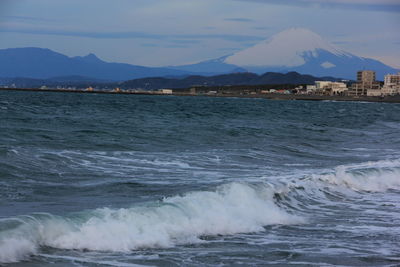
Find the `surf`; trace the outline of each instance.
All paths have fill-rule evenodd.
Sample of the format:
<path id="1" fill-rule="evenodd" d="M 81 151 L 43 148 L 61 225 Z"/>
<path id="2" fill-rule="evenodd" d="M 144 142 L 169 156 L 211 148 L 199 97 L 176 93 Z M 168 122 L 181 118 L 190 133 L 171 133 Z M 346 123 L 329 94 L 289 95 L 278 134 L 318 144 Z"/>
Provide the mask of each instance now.
<path id="1" fill-rule="evenodd" d="M 0 220 L 0 263 L 17 262 L 39 253 L 42 247 L 70 250 L 116 252 L 127 253 L 134 250 L 152 248 L 164 248 L 206 242 L 206 236 L 232 235 L 243 233 L 255 233 L 265 231 L 267 225 L 287 225 L 306 224 L 312 220 L 310 212 L 321 203 L 333 202 L 331 195 L 352 197 L 352 194 L 371 194 L 393 190 L 400 190 L 400 159 L 339 166 L 327 173 L 313 174 L 291 179 L 270 179 L 257 183 L 234 182 L 220 185 L 211 190 L 189 192 L 185 194 L 162 198 L 160 201 L 134 205 L 129 208 L 114 209 L 110 208 L 102 208 L 61 216 L 43 213 L 15 217 Z"/>

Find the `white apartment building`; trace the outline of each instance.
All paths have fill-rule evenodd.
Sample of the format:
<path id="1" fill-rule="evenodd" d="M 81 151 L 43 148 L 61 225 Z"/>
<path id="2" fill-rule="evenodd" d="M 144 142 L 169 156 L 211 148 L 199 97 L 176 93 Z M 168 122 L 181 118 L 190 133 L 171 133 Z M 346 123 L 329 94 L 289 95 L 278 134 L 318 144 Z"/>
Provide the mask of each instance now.
<path id="1" fill-rule="evenodd" d="M 347 86 L 345 83 L 341 82 L 321 81 L 316 81 L 315 83 L 316 91 L 317 93 L 333 95 L 338 95 L 343 94 L 346 90 L 347 92 Z"/>
<path id="2" fill-rule="evenodd" d="M 393 95 L 400 94 L 400 72 L 397 74 L 389 74 L 385 76 L 384 85 L 382 88 L 382 93 L 385 95 Z"/>
<path id="3" fill-rule="evenodd" d="M 385 76 L 384 81 L 384 85 L 387 86 L 396 86 L 400 85 L 400 72 L 397 74 L 389 74 Z"/>
<path id="4" fill-rule="evenodd" d="M 369 96 L 383 96 L 400 94 L 400 73 L 396 74 L 390 74 L 386 75 L 384 79 L 384 83 L 383 87 L 379 90 L 369 90 L 367 94 Z"/>

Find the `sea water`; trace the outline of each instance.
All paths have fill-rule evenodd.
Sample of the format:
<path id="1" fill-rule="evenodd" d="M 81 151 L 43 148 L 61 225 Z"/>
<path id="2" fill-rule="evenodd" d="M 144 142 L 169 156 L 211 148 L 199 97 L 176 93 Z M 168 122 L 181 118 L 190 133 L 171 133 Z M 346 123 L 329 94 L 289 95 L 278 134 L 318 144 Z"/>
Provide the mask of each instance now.
<path id="1" fill-rule="evenodd" d="M 263 266 L 398 266 L 400 262 L 400 105 L 381 103 L 278 101 L 258 99 L 158 96 L 78 94 L 0 91 L 0 266 L 230 266 L 234 265 Z"/>

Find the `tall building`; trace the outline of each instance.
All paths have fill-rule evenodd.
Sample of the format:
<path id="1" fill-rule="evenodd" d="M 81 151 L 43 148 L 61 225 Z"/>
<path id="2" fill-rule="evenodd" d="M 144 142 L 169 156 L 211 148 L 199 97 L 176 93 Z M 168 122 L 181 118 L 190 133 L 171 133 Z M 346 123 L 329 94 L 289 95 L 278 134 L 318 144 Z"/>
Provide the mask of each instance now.
<path id="1" fill-rule="evenodd" d="M 370 84 L 374 82 L 375 82 L 375 72 L 373 71 L 368 70 L 364 70 L 362 71 L 358 71 L 357 74 L 357 82 L 359 83 Z"/>
<path id="2" fill-rule="evenodd" d="M 375 80 L 375 76 L 376 78 L 375 72 L 370 70 L 364 70 L 362 71 L 358 71 L 357 74 L 357 82 L 352 84 L 352 85 L 349 91 L 348 90 L 348 95 L 355 96 L 363 96 L 368 94 L 368 90 L 380 90 L 380 83 L 376 81 Z"/>

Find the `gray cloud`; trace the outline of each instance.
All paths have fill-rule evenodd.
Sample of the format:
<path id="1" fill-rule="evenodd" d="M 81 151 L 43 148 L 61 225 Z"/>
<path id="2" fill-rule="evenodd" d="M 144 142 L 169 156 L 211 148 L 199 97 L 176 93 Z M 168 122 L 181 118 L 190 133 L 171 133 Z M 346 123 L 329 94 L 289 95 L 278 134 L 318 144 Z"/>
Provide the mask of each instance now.
<path id="1" fill-rule="evenodd" d="M 187 48 L 191 46 L 186 45 L 182 45 L 177 44 L 173 45 L 166 45 L 161 47 L 170 48 Z"/>
<path id="2" fill-rule="evenodd" d="M 36 17 L 24 16 L 4 16 L 2 17 L 8 20 L 20 21 L 27 22 L 53 22 L 56 20 L 50 19 L 40 18 Z"/>
<path id="3" fill-rule="evenodd" d="M 197 44 L 202 42 L 201 40 L 197 40 L 183 39 L 177 39 L 175 40 L 171 40 L 170 42 L 177 44 Z"/>
<path id="4" fill-rule="evenodd" d="M 159 47 L 159 45 L 157 44 L 149 43 L 145 43 L 140 45 L 143 47 Z"/>
<path id="5" fill-rule="evenodd" d="M 156 48 L 188 48 L 191 46 L 187 44 L 163 44 L 145 43 L 140 45 L 143 47 Z"/>
<path id="6" fill-rule="evenodd" d="M 223 51 L 226 52 L 226 51 L 230 52 L 234 51 L 238 51 L 241 49 L 237 48 L 220 48 L 216 49 L 219 51 Z"/>
<path id="7" fill-rule="evenodd" d="M 233 1 L 249 2 L 262 3 L 266 4 L 287 5 L 299 7 L 309 7 L 330 8 L 355 9 L 359 10 L 372 11 L 397 12 L 400 12 L 400 1 L 396 0 L 378 0 L 380 1 L 372 0 L 350 0 L 346 1 L 340 0 L 235 0 Z"/>
<path id="8" fill-rule="evenodd" d="M 257 27 L 253 27 L 253 29 L 260 30 L 270 30 L 271 28 L 272 27 L 260 26 L 255 26 Z"/>
<path id="9" fill-rule="evenodd" d="M 333 41 L 332 43 L 334 44 L 341 45 L 351 43 L 347 41 Z"/>
<path id="10" fill-rule="evenodd" d="M 223 19 L 226 21 L 239 22 L 243 22 L 247 23 L 255 21 L 254 20 L 246 18 L 227 18 Z"/>
<path id="11" fill-rule="evenodd" d="M 156 34 L 140 32 L 90 32 L 78 31 L 58 30 L 34 28 L 0 28 L 0 32 L 19 33 L 27 34 L 48 35 L 64 36 L 81 37 L 99 39 L 143 39 L 166 40 L 173 40 L 173 42 L 187 42 L 185 43 L 191 42 L 192 43 L 202 39 L 219 39 L 237 42 L 243 42 L 256 41 L 263 40 L 263 38 L 256 36 L 246 35 L 224 34 Z"/>
<path id="12" fill-rule="evenodd" d="M 46 35 L 69 36 L 78 37 L 82 37 L 100 39 L 126 39 L 137 38 L 158 39 L 166 39 L 166 36 L 161 35 L 144 33 L 140 32 L 88 32 L 76 31 L 60 30 L 42 29 L 36 28 L 38 29 L 26 28 L 4 28 L 0 30 L 0 32 L 19 33 L 29 34 Z"/>

